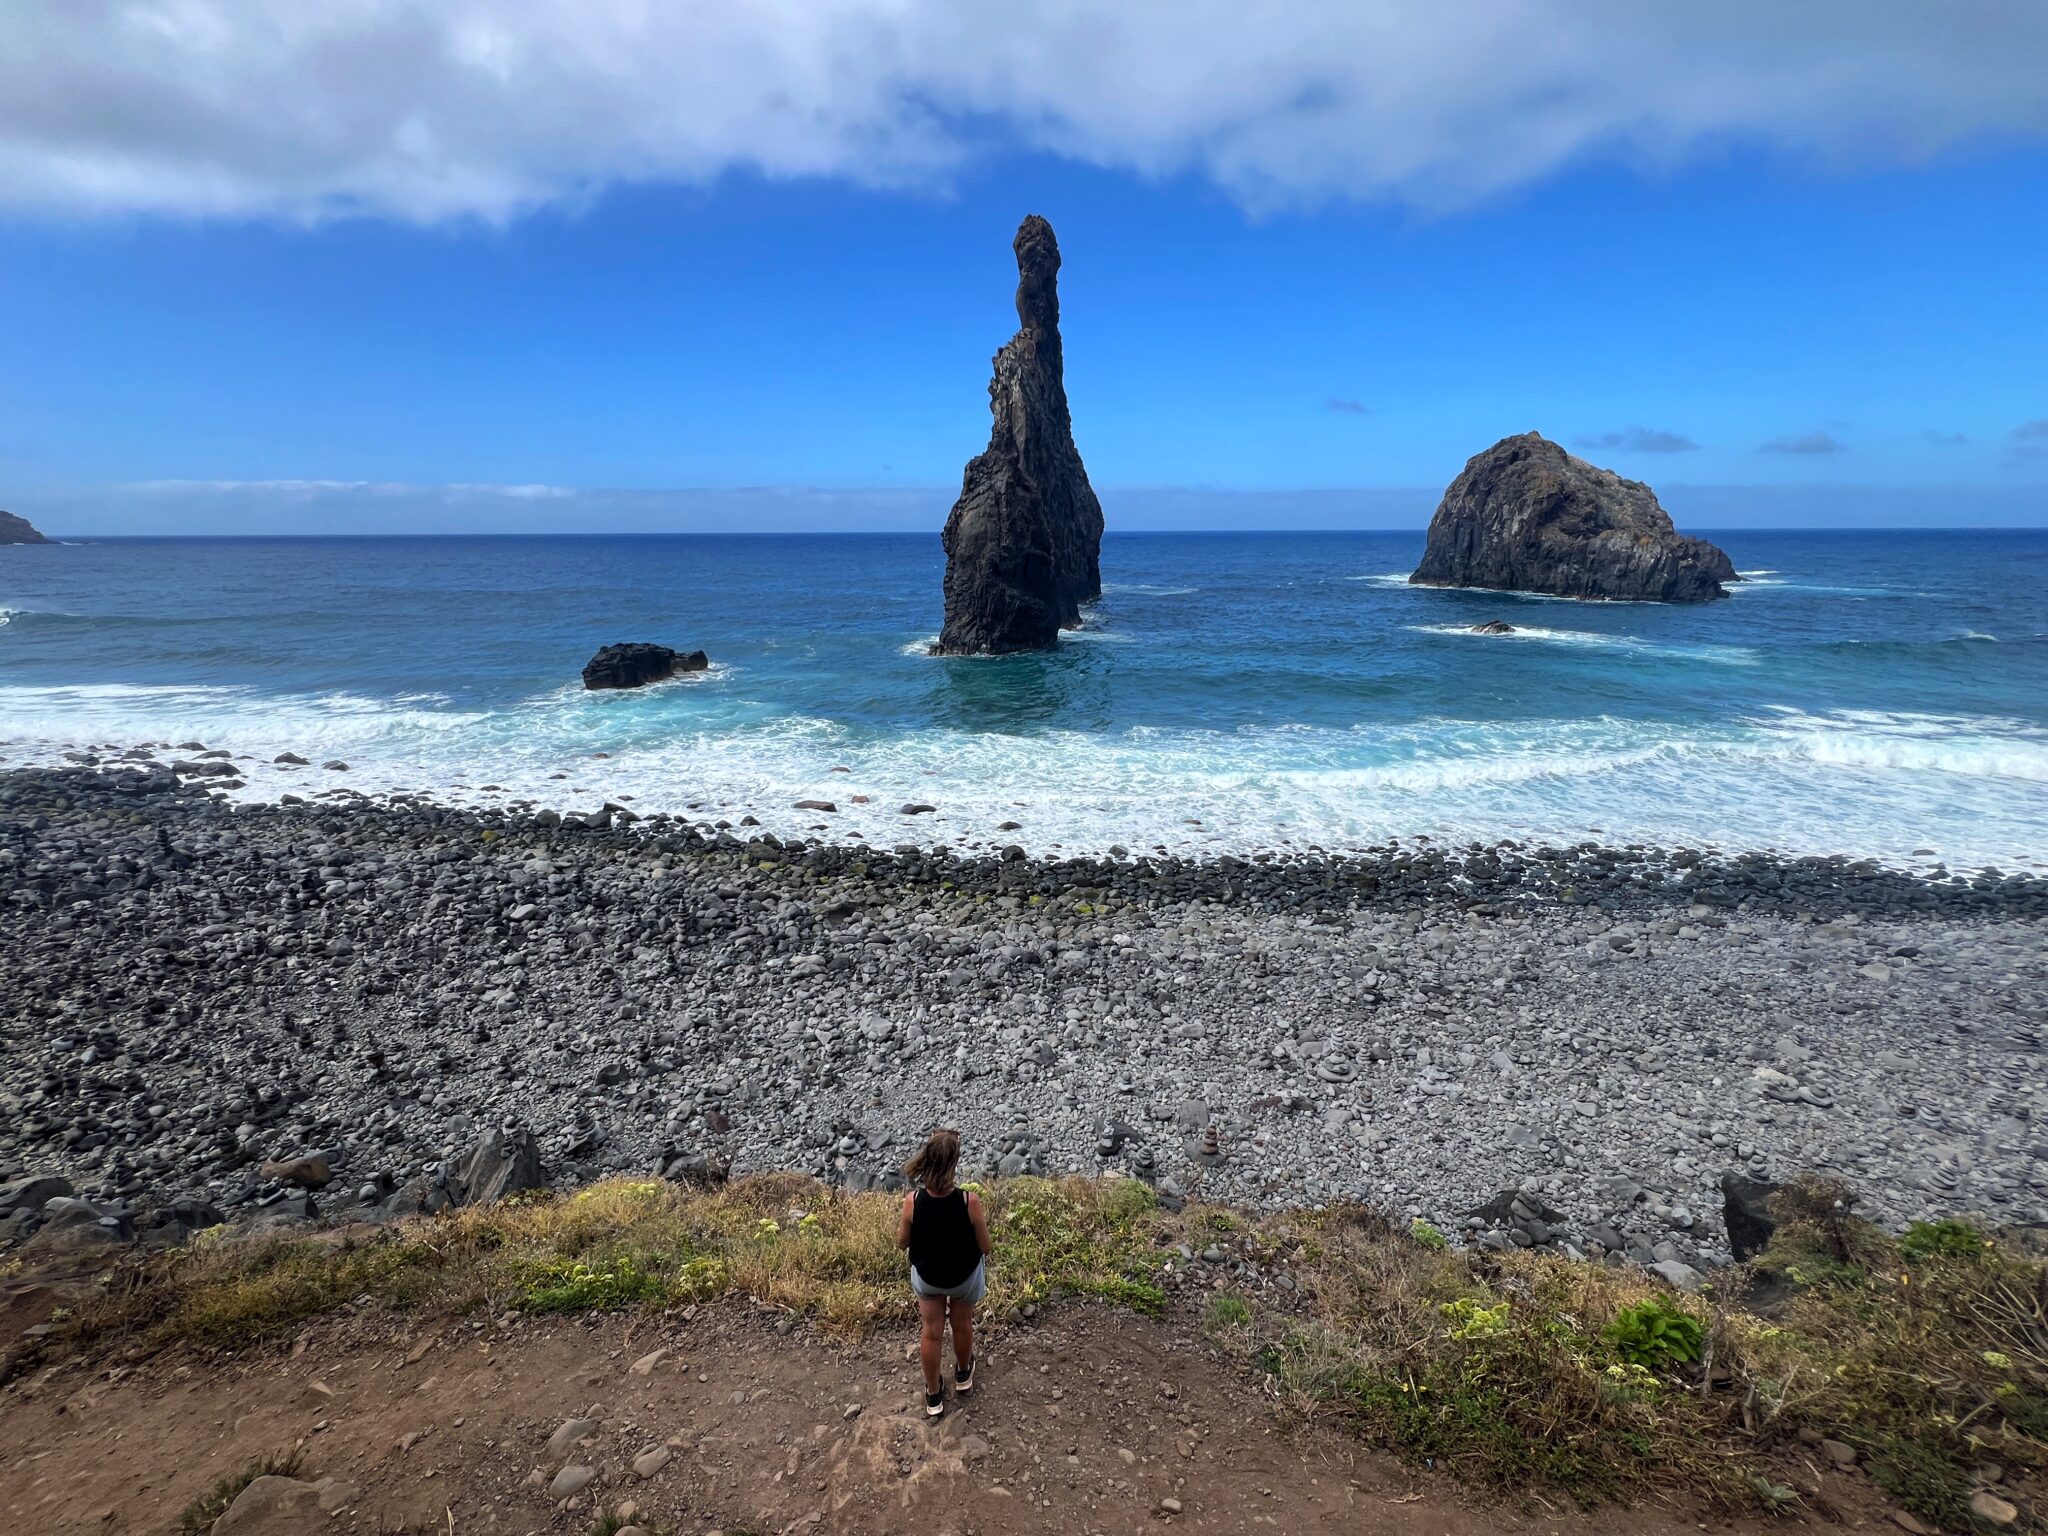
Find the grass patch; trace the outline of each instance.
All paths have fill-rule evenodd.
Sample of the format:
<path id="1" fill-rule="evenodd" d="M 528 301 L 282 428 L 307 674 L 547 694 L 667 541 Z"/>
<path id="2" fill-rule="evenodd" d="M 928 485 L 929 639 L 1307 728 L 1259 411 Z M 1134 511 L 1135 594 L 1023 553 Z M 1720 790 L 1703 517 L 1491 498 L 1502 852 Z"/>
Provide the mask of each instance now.
<path id="1" fill-rule="evenodd" d="M 357 1238 L 320 1234 L 242 1242 L 206 1241 L 120 1269 L 65 1326 L 74 1345 L 125 1337 L 232 1350 L 286 1335 L 309 1319 L 361 1302 L 393 1307 L 565 1314 L 666 1306 L 730 1295 L 809 1317 L 834 1330 L 858 1330 L 914 1317 L 903 1256 L 894 1244 L 899 1198 L 884 1194 L 850 1195 L 792 1176 L 764 1176 L 703 1192 L 649 1180 L 612 1180 L 563 1196 L 544 1195 L 402 1222 Z M 1164 1221 L 1152 1191 L 1134 1181 L 1016 1179 L 983 1190 L 995 1245 L 984 1315 L 998 1321 L 1060 1296 L 1092 1296 L 1155 1317 L 1166 1311 L 1157 1236 Z"/>
<path id="2" fill-rule="evenodd" d="M 1240 1326 L 1252 1321 L 1253 1312 L 1250 1303 L 1240 1294 L 1233 1292 L 1219 1292 L 1211 1298 L 1206 1309 L 1206 1319 L 1211 1326 L 1218 1329 Z"/>
<path id="3" fill-rule="evenodd" d="M 1260 1363 L 1302 1413 L 1338 1416 L 1360 1434 L 1471 1481 L 1509 1492 L 1548 1487 L 1587 1505 L 1675 1485 L 1733 1500 L 1734 1484 L 1685 1431 L 1690 1399 L 1680 1383 L 1622 1358 L 1604 1332 L 1626 1309 L 1655 1299 L 1657 1282 L 1644 1274 L 1531 1255 L 1494 1256 L 1435 1248 L 1367 1212 L 1335 1211 L 1325 1221 L 1315 1275 L 1316 1302 L 1303 1316 L 1270 1320 L 1256 1347 Z"/>
<path id="4" fill-rule="evenodd" d="M 241 1493 L 259 1478 L 267 1476 L 295 1477 L 301 1468 L 302 1458 L 300 1452 L 295 1451 L 279 1456 L 267 1456 L 252 1463 L 237 1473 L 225 1476 L 181 1511 L 175 1529 L 179 1536 L 205 1536 Z"/>
<path id="5" fill-rule="evenodd" d="M 1094 1296 L 1156 1317 L 1164 1314 L 1167 1296 L 1159 1282 L 1162 1264 L 1152 1234 L 1161 1229 L 1156 1197 L 1147 1185 L 1131 1180 L 1114 1181 L 1017 1179 L 1001 1181 L 984 1191 L 993 1243 L 990 1302 L 999 1317 L 1060 1295 Z"/>
<path id="6" fill-rule="evenodd" d="M 593 1264 L 582 1261 L 552 1260 L 536 1263 L 523 1282 L 514 1302 L 520 1310 L 531 1313 L 579 1313 L 665 1299 L 670 1289 L 660 1272 L 640 1269 L 629 1255 Z"/>
<path id="7" fill-rule="evenodd" d="M 1783 1278 L 1768 1318 L 1734 1304 L 1677 1296 L 1640 1270 L 1577 1264 L 1542 1254 L 1443 1251 L 1362 1210 L 1293 1215 L 1314 1300 L 1295 1314 L 1260 1312 L 1252 1328 L 1230 1332 L 1302 1414 L 1341 1418 L 1362 1436 L 1506 1493 L 1552 1488 L 1586 1504 L 1679 1492 L 1732 1507 L 1783 1510 L 1813 1491 L 1797 1441 L 1817 1434 L 1856 1446 L 1873 1479 L 1923 1520 L 1946 1529 L 1976 1529 L 1967 1506 L 1989 1462 L 2006 1468 L 2004 1493 L 2024 1497 L 2048 1471 L 2048 1270 L 2006 1252 L 1963 1223 L 1929 1224 L 1895 1241 L 1853 1215 L 1844 1190 L 1821 1185 L 1791 1192 L 1777 1240 L 1754 1268 Z M 1722 1288 L 1739 1296 L 1745 1277 L 1733 1273 Z"/>
<path id="8" fill-rule="evenodd" d="M 1830 1234 L 1793 1228 L 1766 1257 L 1807 1282 L 1772 1321 L 1726 1315 L 1721 1331 L 1754 1399 L 1754 1415 L 1769 1425 L 1813 1429 L 1859 1448 L 1875 1480 L 1922 1518 L 1948 1529 L 1974 1529 L 1967 1505 L 1985 1463 L 1994 1461 L 2022 1478 L 2048 1475 L 2048 1269 L 1997 1250 L 1960 1223 L 1938 1224 L 1971 1233 L 1892 1243 L 1870 1227 L 1851 1233 L 1856 1262 L 1828 1265 Z"/>

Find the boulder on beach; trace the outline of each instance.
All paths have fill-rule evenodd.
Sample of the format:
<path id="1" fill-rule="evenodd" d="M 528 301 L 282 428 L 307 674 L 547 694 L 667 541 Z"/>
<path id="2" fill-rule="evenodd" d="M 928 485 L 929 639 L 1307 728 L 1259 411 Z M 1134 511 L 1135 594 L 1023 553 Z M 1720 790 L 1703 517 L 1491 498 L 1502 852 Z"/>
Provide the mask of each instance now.
<path id="1" fill-rule="evenodd" d="M 378 1203 L 384 1216 L 435 1214 L 455 1207 L 488 1205 L 515 1194 L 546 1187 L 548 1178 L 540 1156 L 539 1143 L 532 1131 L 519 1126 L 488 1130 L 451 1160 L 433 1165 L 388 1194 L 376 1185 L 364 1188 L 363 1197 Z"/>
<path id="2" fill-rule="evenodd" d="M 333 1179 L 332 1170 L 328 1158 L 319 1154 L 308 1154 L 292 1158 L 268 1161 L 261 1164 L 260 1171 L 265 1179 L 313 1190 L 324 1188 Z"/>
<path id="3" fill-rule="evenodd" d="M 704 651 L 682 653 L 661 645 L 645 643 L 616 643 L 604 646 L 583 668 L 582 680 L 586 690 L 624 689 L 635 688 L 680 674 L 707 670 L 709 663 Z"/>
<path id="4" fill-rule="evenodd" d="M 1722 583 L 1739 580 L 1727 555 L 1712 543 L 1679 535 L 1651 488 L 1581 460 L 1535 432 L 1506 438 L 1472 459 L 1447 490 L 1430 523 L 1423 559 L 1408 581 L 1414 585 L 1516 591 L 1591 600 L 1704 601 L 1727 596 Z"/>
<path id="5" fill-rule="evenodd" d="M 481 1205 L 493 1203 L 510 1195 L 545 1187 L 547 1182 L 534 1133 L 522 1128 L 489 1130 L 469 1150 L 456 1171 L 456 1184 L 462 1205 Z"/>
<path id="6" fill-rule="evenodd" d="M 1740 1262 L 1764 1252 L 1776 1231 L 1777 1221 L 1771 1202 L 1781 1186 L 1731 1171 L 1723 1175 L 1719 1184 L 1724 1203 L 1724 1225 L 1734 1257 Z"/>
<path id="7" fill-rule="evenodd" d="M 27 520 L 8 512 L 0 511 L 0 545 L 15 545 L 48 544 L 53 542 L 30 524 Z"/>
<path id="8" fill-rule="evenodd" d="M 211 1536 L 317 1536 L 333 1527 L 335 1515 L 357 1501 L 361 1493 L 357 1485 L 326 1476 L 314 1483 L 280 1475 L 270 1474 L 256 1477 L 241 1490 L 211 1528 Z"/>
<path id="9" fill-rule="evenodd" d="M 1073 440 L 1065 389 L 1056 281 L 1061 259 L 1052 227 L 1041 216 L 1026 217 L 1012 242 L 1021 275 L 1015 301 L 1021 328 L 995 356 L 989 394 L 994 425 L 987 450 L 969 462 L 941 539 L 947 556 L 944 625 L 934 655 L 993 654 L 1050 648 L 1061 629 L 1079 627 L 1081 605 L 1100 596 L 1099 552 L 1104 518 Z"/>
<path id="10" fill-rule="evenodd" d="M 0 1185 L 0 1220 L 8 1217 L 18 1210 L 27 1210 L 38 1213 L 53 1199 L 72 1197 L 75 1193 L 72 1183 L 61 1175 L 39 1174 L 20 1177 Z"/>

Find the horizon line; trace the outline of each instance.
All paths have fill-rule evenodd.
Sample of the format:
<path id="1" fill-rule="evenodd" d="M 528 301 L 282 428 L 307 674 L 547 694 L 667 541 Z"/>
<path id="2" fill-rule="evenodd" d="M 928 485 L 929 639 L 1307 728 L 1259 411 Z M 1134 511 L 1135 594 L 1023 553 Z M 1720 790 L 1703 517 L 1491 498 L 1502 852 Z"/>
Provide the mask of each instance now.
<path id="1" fill-rule="evenodd" d="M 44 533 L 45 542 L 1 545 L 5 549 L 76 546 L 80 541 L 109 542 L 156 540 L 224 541 L 237 540 L 270 541 L 368 539 L 415 540 L 500 538 L 507 539 L 561 538 L 568 539 L 698 537 L 707 538 L 779 538 L 844 537 L 908 538 L 937 537 L 940 530 L 868 528 L 731 530 L 733 529 L 678 529 L 311 532 L 127 533 Z M 2048 532 L 2048 521 L 2035 524 L 1986 524 L 1836 525 L 1818 524 L 1694 526 L 1702 533 L 1947 534 Z M 1427 523 L 1390 527 L 1213 527 L 1104 529 L 1104 537 L 1156 537 L 1232 535 L 1263 536 L 1427 533 Z"/>

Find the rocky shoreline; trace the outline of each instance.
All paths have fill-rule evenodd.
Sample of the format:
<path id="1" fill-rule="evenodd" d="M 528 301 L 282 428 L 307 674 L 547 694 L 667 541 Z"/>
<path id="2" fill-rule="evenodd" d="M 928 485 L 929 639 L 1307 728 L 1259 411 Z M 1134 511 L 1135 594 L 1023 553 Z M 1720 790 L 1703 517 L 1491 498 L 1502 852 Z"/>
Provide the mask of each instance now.
<path id="1" fill-rule="evenodd" d="M 1870 1215 L 1889 1224 L 1962 1211 L 2004 1225 L 2048 1220 L 2041 1033 L 2048 1025 L 2048 881 L 1990 871 L 1927 880 L 1863 862 L 1636 848 L 1401 845 L 1356 856 L 1072 859 L 797 843 L 739 822 L 370 803 L 250 805 L 140 761 L 0 773 L 0 1183 L 59 1177 L 87 1204 L 45 1211 L 54 1183 L 0 1194 L 0 1246 L 32 1241 L 45 1222 L 116 1239 L 207 1224 L 385 1217 L 550 1180 L 791 1168 L 863 1186 L 886 1176 L 934 1121 L 959 1125 L 978 1165 L 996 1172 L 1119 1171 L 1154 1180 L 1164 1194 L 1264 1206 L 1354 1198 L 1414 1215 L 1471 1241 L 1550 1244 L 1688 1267 L 1727 1261 L 1720 1179 L 1816 1170 L 1849 1179 Z"/>

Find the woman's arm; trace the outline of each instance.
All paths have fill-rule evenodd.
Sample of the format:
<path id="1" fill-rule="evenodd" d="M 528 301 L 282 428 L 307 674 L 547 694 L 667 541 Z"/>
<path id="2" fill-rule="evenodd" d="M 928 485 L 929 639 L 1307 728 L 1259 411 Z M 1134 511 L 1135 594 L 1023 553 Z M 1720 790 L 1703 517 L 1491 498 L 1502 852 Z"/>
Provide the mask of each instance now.
<path id="1" fill-rule="evenodd" d="M 910 1244 L 915 1203 L 915 1190 L 905 1194 L 901 1212 L 896 1242 L 897 1248 L 907 1250 Z"/>
<path id="2" fill-rule="evenodd" d="M 970 1218 L 979 1244 L 980 1252 L 986 1257 L 992 1250 L 992 1242 L 987 1223 L 986 1215 L 980 1197 L 972 1191 L 967 1191 Z"/>

